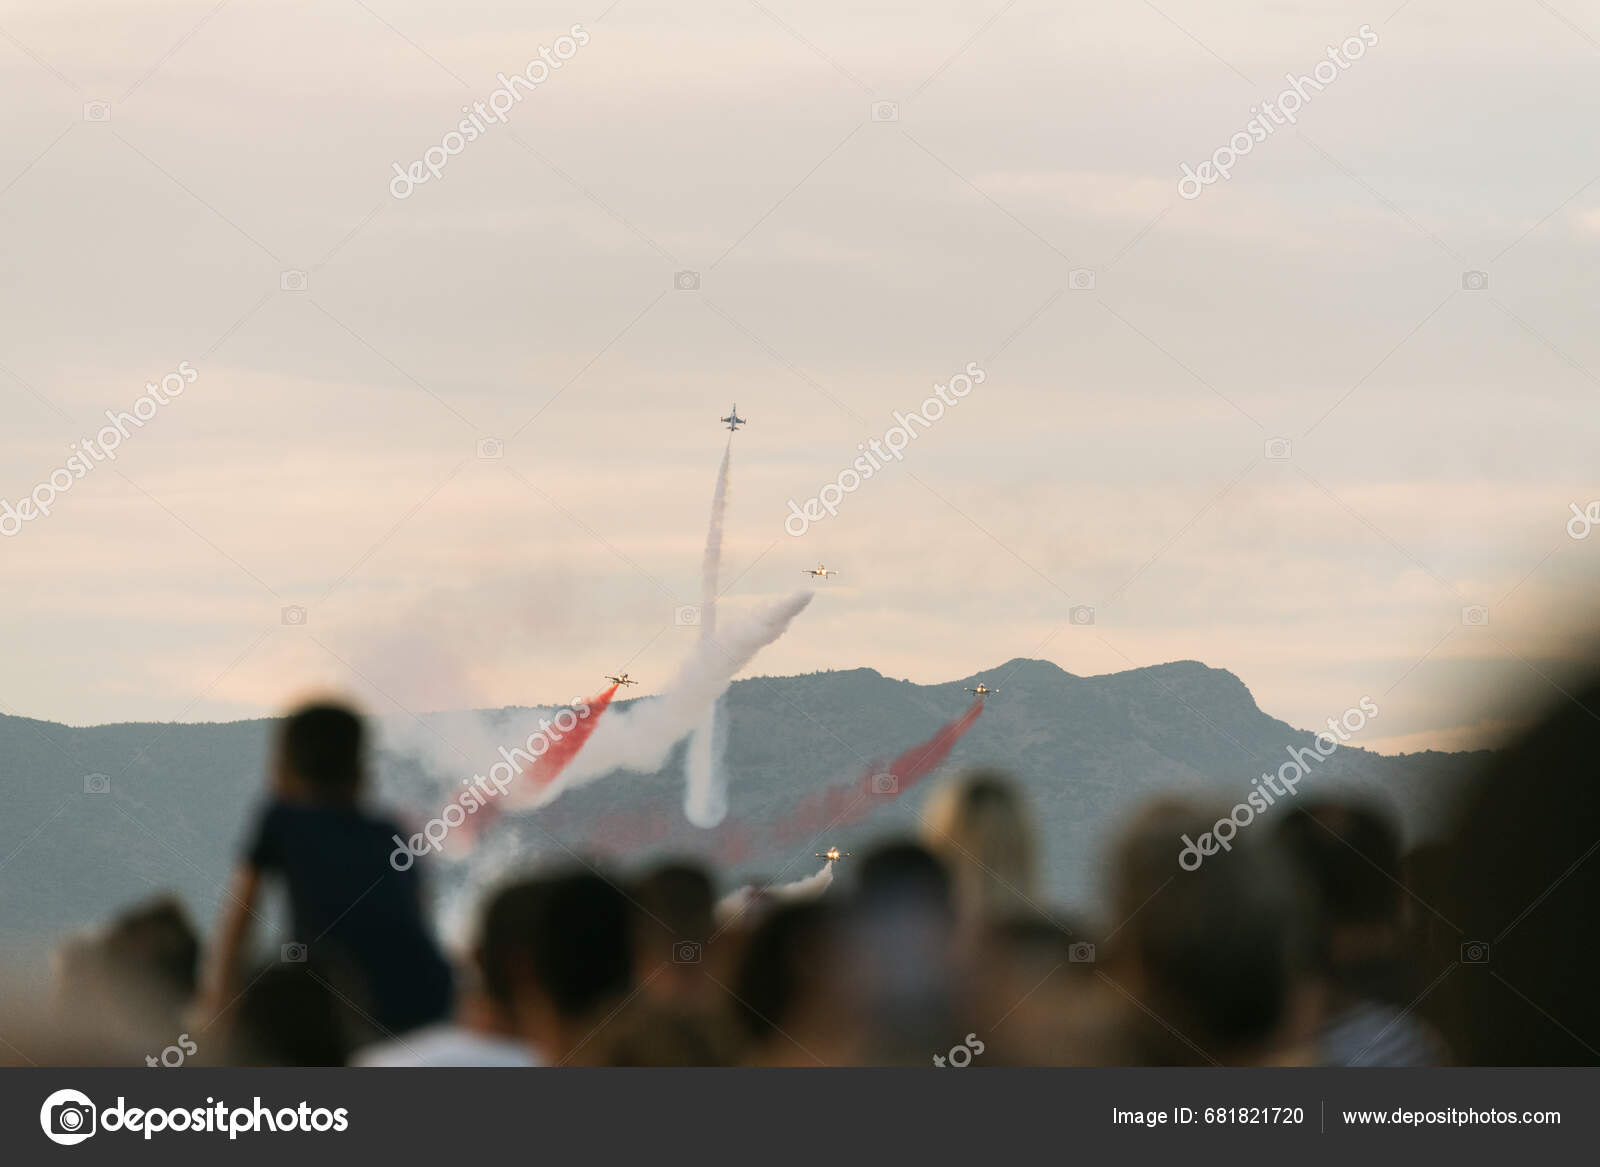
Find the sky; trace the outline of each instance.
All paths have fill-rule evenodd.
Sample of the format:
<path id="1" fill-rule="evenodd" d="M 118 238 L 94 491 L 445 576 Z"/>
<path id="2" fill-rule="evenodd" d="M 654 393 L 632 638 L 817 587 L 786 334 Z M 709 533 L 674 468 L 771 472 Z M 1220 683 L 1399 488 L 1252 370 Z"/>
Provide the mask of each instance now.
<path id="1" fill-rule="evenodd" d="M 1083 676 L 1189 658 L 1237 673 L 1269 714 L 1314 727 L 1370 696 L 1382 711 L 1361 744 L 1388 751 L 1490 745 L 1539 704 L 1562 698 L 1592 626 L 1600 514 L 1600 339 L 1591 312 L 1600 272 L 1600 10 L 1568 0 L 1076 3 L 1006 0 L 859 5 L 823 0 L 420 4 L 396 0 L 6 0 L 0 11 L 0 500 L 46 499 L 50 513 L 0 520 L 0 711 L 73 723 L 259 717 L 314 689 L 347 689 L 381 713 L 561 701 L 626 668 L 652 692 L 688 652 L 708 507 L 733 402 L 750 423 L 734 437 L 721 605 L 752 607 L 806 586 L 823 593 L 749 674 L 864 667 L 930 684 L 1041 657 Z M 800 536 L 784 520 L 969 364 L 984 378 Z M 179 368 L 180 388 L 65 487 L 79 444 Z M 1320 61 L 1335 74 L 1244 151 L 1216 154 Z M 508 107 L 469 141 L 457 129 L 477 102 Z M 508 104 L 497 78 L 540 63 Z M 821 560 L 842 574 L 821 584 L 800 573 Z"/>

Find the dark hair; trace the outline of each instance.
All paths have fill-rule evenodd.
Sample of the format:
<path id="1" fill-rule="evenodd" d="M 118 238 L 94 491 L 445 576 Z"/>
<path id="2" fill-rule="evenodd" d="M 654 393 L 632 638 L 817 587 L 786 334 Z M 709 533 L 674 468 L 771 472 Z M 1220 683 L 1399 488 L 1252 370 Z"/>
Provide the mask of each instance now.
<path id="1" fill-rule="evenodd" d="M 497 1001 L 510 1002 L 520 981 L 530 980 L 551 1002 L 563 1019 L 579 1019 L 630 989 L 633 971 L 629 904 L 621 892 L 606 879 L 586 870 L 525 881 L 505 888 L 495 896 L 486 915 L 482 953 L 486 990 Z"/>
<path id="2" fill-rule="evenodd" d="M 282 763 L 316 795 L 334 801 L 347 801 L 354 798 L 361 784 L 365 733 L 363 720 L 348 707 L 335 703 L 313 703 L 299 708 L 284 719 L 278 732 Z"/>
<path id="3" fill-rule="evenodd" d="M 855 905 L 859 911 L 868 915 L 881 911 L 892 912 L 913 906 L 950 919 L 955 918 L 951 877 L 942 862 L 927 848 L 915 842 L 901 841 L 878 846 L 863 859 L 859 872 Z"/>
<path id="4" fill-rule="evenodd" d="M 1307 961 L 1306 897 L 1296 871 L 1276 839 L 1263 828 L 1237 833 L 1228 851 L 1215 853 L 1196 870 L 1181 870 L 1177 859 L 1183 834 L 1199 836 L 1227 812 L 1166 799 L 1147 808 L 1122 839 L 1116 858 L 1116 914 L 1126 922 L 1121 936 L 1151 984 L 1150 1007 L 1210 1059 L 1231 1057 L 1268 1041 L 1286 1018 L 1292 990 Z M 1151 1059 L 1189 1061 L 1195 1052 L 1171 1046 L 1166 1035 L 1156 1034 Z"/>
<path id="5" fill-rule="evenodd" d="M 111 921 L 103 940 L 105 955 L 115 974 L 144 997 L 181 1006 L 191 998 L 197 987 L 200 946 L 198 935 L 180 901 L 168 894 L 120 914 Z"/>
<path id="6" fill-rule="evenodd" d="M 306 965 L 277 963 L 261 971 L 238 1000 L 234 1011 L 228 1063 L 251 1066 L 342 1066 L 359 1040 L 352 1036 L 348 1008 L 326 982 L 318 983 Z M 376 1039 L 376 1033 L 362 1036 Z"/>
<path id="7" fill-rule="evenodd" d="M 669 861 L 656 866 L 635 879 L 630 890 L 635 912 L 635 926 L 642 940 L 659 939 L 663 941 L 660 959 L 667 960 L 671 952 L 667 946 L 684 940 L 705 944 L 715 930 L 714 917 L 715 893 L 711 879 L 703 868 L 689 862 Z"/>
<path id="8" fill-rule="evenodd" d="M 781 1031 L 792 1021 L 795 1008 L 815 987 L 831 957 L 834 934 L 834 912 L 816 900 L 778 906 L 760 920 L 747 941 L 736 974 L 736 998 L 743 1007 L 736 1015 L 751 1037 L 760 1040 Z"/>
<path id="9" fill-rule="evenodd" d="M 1327 801 L 1296 806 L 1278 824 L 1277 833 L 1317 900 L 1324 924 L 1331 926 L 1394 922 L 1399 910 L 1400 836 L 1390 817 L 1375 807 Z"/>
<path id="10" fill-rule="evenodd" d="M 479 931 L 478 959 L 484 992 L 498 1005 L 508 1008 L 512 1001 L 516 978 L 528 952 L 533 902 L 539 893 L 540 885 L 535 881 L 525 881 L 503 887 L 490 896 L 483 909 Z"/>

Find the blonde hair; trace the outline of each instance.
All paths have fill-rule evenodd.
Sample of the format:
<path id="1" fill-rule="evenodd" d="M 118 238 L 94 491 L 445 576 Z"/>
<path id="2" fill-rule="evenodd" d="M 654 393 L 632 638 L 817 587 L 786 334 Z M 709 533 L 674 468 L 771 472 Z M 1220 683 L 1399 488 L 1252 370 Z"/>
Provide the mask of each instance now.
<path id="1" fill-rule="evenodd" d="M 976 771 L 940 788 L 929 801 L 923 840 L 946 863 L 954 878 L 958 903 L 963 914 L 973 919 L 987 919 L 1015 914 L 1030 907 L 1039 894 L 1038 855 L 1032 822 L 1017 786 L 1008 778 L 994 771 Z"/>

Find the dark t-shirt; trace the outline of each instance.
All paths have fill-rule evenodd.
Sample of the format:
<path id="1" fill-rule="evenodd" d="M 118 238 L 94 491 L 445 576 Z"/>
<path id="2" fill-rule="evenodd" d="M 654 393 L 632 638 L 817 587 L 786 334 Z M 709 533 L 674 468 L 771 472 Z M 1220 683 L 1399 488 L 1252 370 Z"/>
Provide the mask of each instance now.
<path id="1" fill-rule="evenodd" d="M 287 883 L 294 942 L 306 947 L 286 953 L 285 959 L 301 958 L 347 984 L 382 1027 L 394 1034 L 446 1017 L 451 1007 L 451 971 L 424 923 L 416 865 L 401 873 L 390 864 L 394 835 L 402 833 L 396 824 L 352 808 L 342 810 L 273 800 L 264 808 L 248 845 L 246 859 L 258 872 L 279 874 Z"/>

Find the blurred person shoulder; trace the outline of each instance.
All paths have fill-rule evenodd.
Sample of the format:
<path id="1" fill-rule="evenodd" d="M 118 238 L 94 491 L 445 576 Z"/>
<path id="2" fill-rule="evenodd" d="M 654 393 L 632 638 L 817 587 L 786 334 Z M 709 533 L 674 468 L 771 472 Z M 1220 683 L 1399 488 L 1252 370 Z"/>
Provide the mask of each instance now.
<path id="1" fill-rule="evenodd" d="M 434 1067 L 537 1067 L 545 1064 L 528 1045 L 510 1038 L 481 1033 L 459 1024 L 443 1023 L 422 1028 L 399 1038 L 365 1047 L 356 1051 L 349 1064 L 356 1067 L 411 1068 Z"/>

